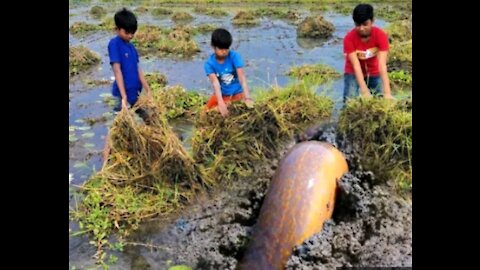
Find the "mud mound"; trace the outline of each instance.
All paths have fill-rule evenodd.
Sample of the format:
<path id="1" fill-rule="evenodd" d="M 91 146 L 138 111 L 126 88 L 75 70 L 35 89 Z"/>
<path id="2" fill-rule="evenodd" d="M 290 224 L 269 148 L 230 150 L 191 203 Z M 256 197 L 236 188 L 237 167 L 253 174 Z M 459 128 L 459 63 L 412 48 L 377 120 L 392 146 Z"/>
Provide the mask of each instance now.
<path id="1" fill-rule="evenodd" d="M 301 37 L 322 38 L 327 38 L 331 37 L 335 29 L 334 25 L 330 22 L 326 21 L 322 16 L 319 15 L 314 17 L 308 17 L 300 23 L 297 29 L 297 36 Z"/>
<path id="2" fill-rule="evenodd" d="M 259 24 L 259 22 L 255 17 L 255 16 L 252 12 L 248 11 L 239 11 L 235 16 L 232 21 L 232 24 L 239 26 L 240 25 L 250 25 L 250 26 Z"/>

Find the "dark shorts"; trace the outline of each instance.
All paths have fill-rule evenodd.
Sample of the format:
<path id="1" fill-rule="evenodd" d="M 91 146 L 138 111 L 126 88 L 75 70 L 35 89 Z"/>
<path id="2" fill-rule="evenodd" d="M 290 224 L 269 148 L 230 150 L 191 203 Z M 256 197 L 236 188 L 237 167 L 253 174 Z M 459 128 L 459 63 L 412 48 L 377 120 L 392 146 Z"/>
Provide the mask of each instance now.
<path id="1" fill-rule="evenodd" d="M 146 124 L 150 123 L 149 122 L 148 114 L 144 109 L 140 108 L 138 108 L 135 112 L 141 117 Z M 115 113 L 118 113 L 120 110 L 121 112 L 121 97 L 118 97 L 114 96 L 115 100 L 115 104 L 113 109 Z M 130 108 L 132 108 L 135 104 L 136 102 L 132 103 L 134 104 L 130 104 Z"/>

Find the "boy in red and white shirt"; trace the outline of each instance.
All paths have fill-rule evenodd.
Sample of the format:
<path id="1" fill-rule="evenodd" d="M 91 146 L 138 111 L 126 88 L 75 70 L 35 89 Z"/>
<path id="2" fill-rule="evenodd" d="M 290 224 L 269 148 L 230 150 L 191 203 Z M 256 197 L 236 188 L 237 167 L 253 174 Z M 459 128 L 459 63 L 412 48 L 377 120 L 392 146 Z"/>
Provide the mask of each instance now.
<path id="1" fill-rule="evenodd" d="M 392 98 L 386 63 L 389 46 L 387 34 L 381 29 L 373 25 L 373 7 L 368 4 L 361 4 L 356 6 L 353 12 L 353 17 L 356 27 L 346 34 L 344 41 L 345 68 L 344 75 L 344 102 L 348 98 L 358 96 L 360 92 L 363 96 L 382 95 L 388 99 Z"/>

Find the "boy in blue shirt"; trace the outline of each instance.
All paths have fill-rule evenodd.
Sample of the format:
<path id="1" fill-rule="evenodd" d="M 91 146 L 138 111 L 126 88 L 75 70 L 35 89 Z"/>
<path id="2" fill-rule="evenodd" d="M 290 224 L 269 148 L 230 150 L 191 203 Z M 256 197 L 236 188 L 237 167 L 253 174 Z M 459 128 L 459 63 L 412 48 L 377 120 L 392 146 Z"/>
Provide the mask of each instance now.
<path id="1" fill-rule="evenodd" d="M 128 109 L 128 103 L 132 106 L 137 102 L 140 93 L 144 88 L 149 98 L 151 95 L 151 90 L 144 76 L 143 72 L 139 66 L 139 57 L 136 49 L 132 43 L 130 43 L 137 29 L 137 20 L 134 13 L 124 8 L 114 15 L 114 19 L 116 27 L 117 36 L 111 39 L 108 45 L 108 51 L 110 60 L 115 78 L 112 88 L 112 95 L 118 99 L 114 108 L 115 112 L 124 109 Z M 140 109 L 136 111 L 142 119 L 146 120 L 146 113 Z"/>
<path id="2" fill-rule="evenodd" d="M 113 111 L 128 110 L 128 103 L 132 107 L 137 101 L 142 89 L 145 89 L 147 96 L 151 99 L 151 90 L 144 76 L 143 72 L 139 66 L 139 56 L 136 49 L 132 43 L 130 43 L 137 29 L 137 20 L 134 14 L 125 8 L 123 8 L 114 15 L 114 19 L 116 27 L 117 36 L 111 39 L 108 45 L 108 51 L 110 60 L 115 78 L 112 87 L 112 94 L 116 99 L 116 103 Z M 108 159 L 110 148 L 107 134 L 103 153 L 104 167 Z M 140 108 L 135 111 L 143 120 L 147 124 L 149 124 L 148 113 L 144 110 Z"/>
<path id="3" fill-rule="evenodd" d="M 206 105 L 207 109 L 217 109 L 224 117 L 228 116 L 227 103 L 235 101 L 242 100 L 250 107 L 253 105 L 253 101 L 250 97 L 248 88 L 243 68 L 244 64 L 240 55 L 236 52 L 229 49 L 232 43 L 232 36 L 227 30 L 220 28 L 213 31 L 211 39 L 211 45 L 214 51 L 210 56 L 204 65 L 205 72 L 212 84 L 214 93 L 208 101 Z"/>

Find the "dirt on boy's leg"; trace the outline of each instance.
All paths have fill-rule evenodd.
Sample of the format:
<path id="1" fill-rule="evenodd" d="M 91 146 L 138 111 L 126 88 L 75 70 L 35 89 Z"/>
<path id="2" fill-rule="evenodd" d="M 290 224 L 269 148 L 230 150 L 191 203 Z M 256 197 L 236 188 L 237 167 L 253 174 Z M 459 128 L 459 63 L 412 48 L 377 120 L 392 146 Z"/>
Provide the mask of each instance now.
<path id="1" fill-rule="evenodd" d="M 108 159 L 110 152 L 111 148 L 110 150 L 109 139 L 109 133 L 108 131 L 105 137 L 105 143 L 103 151 L 103 159 L 102 170 L 106 165 L 108 161 Z"/>

